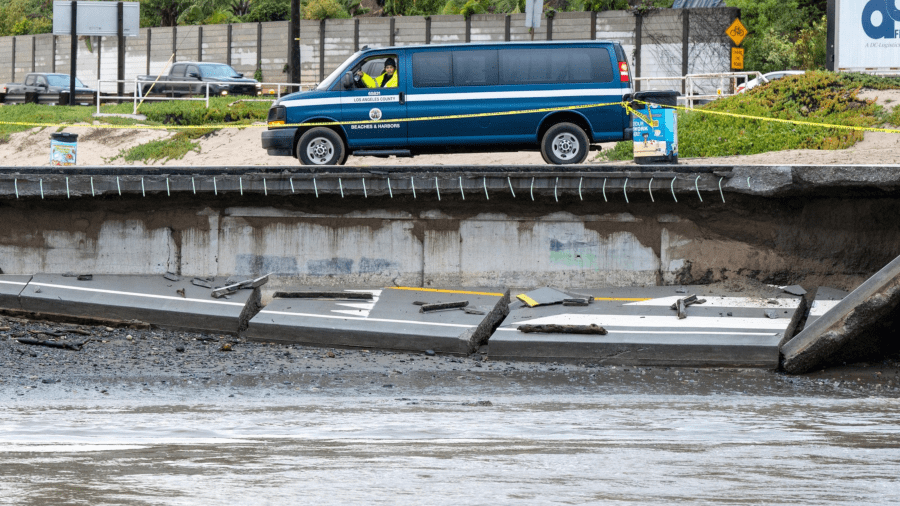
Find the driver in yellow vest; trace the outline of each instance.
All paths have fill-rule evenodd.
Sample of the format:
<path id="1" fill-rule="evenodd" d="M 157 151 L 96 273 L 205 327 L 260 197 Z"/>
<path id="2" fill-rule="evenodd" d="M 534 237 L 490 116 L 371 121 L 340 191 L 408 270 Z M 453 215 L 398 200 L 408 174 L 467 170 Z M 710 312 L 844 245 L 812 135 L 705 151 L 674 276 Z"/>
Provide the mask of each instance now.
<path id="1" fill-rule="evenodd" d="M 373 78 L 361 70 L 357 71 L 357 75 L 361 76 L 363 82 L 367 88 L 374 88 L 379 87 L 390 88 L 398 86 L 398 79 L 396 71 L 396 61 L 392 58 L 387 58 L 384 63 L 384 67 L 383 72 L 379 77 Z"/>

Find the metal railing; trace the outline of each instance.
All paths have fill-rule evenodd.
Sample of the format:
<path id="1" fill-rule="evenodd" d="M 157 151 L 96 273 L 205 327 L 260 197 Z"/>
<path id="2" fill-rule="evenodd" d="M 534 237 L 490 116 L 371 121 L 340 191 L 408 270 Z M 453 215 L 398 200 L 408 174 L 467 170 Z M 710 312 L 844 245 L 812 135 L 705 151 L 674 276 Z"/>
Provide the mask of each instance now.
<path id="1" fill-rule="evenodd" d="M 683 102 L 686 107 L 693 109 L 696 102 L 715 100 L 719 98 L 735 95 L 738 85 L 753 79 L 761 77 L 762 73 L 755 71 L 749 72 L 738 72 L 695 74 L 690 74 L 685 76 L 665 77 L 648 77 L 634 78 L 634 81 L 642 82 L 665 81 L 674 81 L 683 83 L 685 94 L 677 99 Z M 706 92 L 714 87 L 715 94 Z"/>
<path id="2" fill-rule="evenodd" d="M 149 88 L 152 82 L 135 80 L 114 80 L 105 79 L 97 81 L 95 101 L 98 116 L 100 112 L 101 101 L 112 102 L 133 101 L 133 114 L 137 114 L 138 105 L 143 101 L 167 101 L 171 100 L 194 101 L 204 101 L 206 109 L 209 107 L 210 87 L 220 83 L 190 81 L 161 81 L 155 83 L 154 89 L 159 89 L 170 84 L 183 85 L 189 85 L 187 90 L 179 91 L 166 90 L 162 91 L 150 91 L 153 93 L 143 94 L 143 87 Z M 309 90 L 315 87 L 316 83 L 265 83 L 260 83 L 262 92 L 254 99 L 241 99 L 242 101 L 263 102 L 270 102 L 281 98 L 282 92 L 293 93 L 295 88 L 299 91 Z M 133 88 L 133 94 L 117 95 L 101 94 L 102 84 L 119 84 L 121 83 Z M 204 88 L 203 97 L 194 97 L 194 88 Z M 187 93 L 189 97 L 179 97 L 171 96 L 175 93 Z"/>

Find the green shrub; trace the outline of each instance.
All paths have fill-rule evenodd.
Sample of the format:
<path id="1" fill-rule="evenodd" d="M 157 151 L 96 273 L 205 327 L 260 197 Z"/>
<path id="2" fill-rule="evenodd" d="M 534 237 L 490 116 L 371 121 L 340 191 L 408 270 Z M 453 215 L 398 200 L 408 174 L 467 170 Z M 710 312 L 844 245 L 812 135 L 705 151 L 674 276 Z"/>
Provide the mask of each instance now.
<path id="1" fill-rule="evenodd" d="M 751 154 L 790 149 L 839 149 L 851 146 L 863 138 L 861 131 L 781 123 L 709 114 L 700 111 L 710 111 L 798 121 L 856 126 L 873 126 L 879 122 L 880 107 L 857 99 L 859 87 L 852 85 L 852 78 L 846 81 L 842 75 L 826 72 L 810 72 L 805 75 L 788 77 L 756 88 L 747 93 L 718 100 L 703 107 L 699 111 L 679 113 L 679 155 L 685 157 L 707 157 Z"/>
<path id="2" fill-rule="evenodd" d="M 245 22 L 264 22 L 289 20 L 290 16 L 290 0 L 253 0 L 250 7 L 250 12 L 240 18 Z"/>
<path id="3" fill-rule="evenodd" d="M 8 105 L 0 106 L 0 121 L 15 123 L 25 123 L 29 125 L 14 125 L 4 124 L 0 125 L 0 141 L 7 141 L 11 133 L 29 130 L 34 127 L 29 124 L 36 123 L 59 124 L 84 123 L 90 123 L 93 119 L 91 115 L 93 111 L 92 107 L 80 106 L 51 106 L 32 104 L 23 104 L 21 105 Z"/>
<path id="4" fill-rule="evenodd" d="M 629 160 L 633 159 L 633 153 L 634 145 L 633 141 L 623 141 L 616 143 L 613 149 L 599 152 L 595 158 L 599 160 L 617 161 L 624 160 Z"/>
<path id="5" fill-rule="evenodd" d="M 200 151 L 200 144 L 192 141 L 217 131 L 213 129 L 198 129 L 196 130 L 184 130 L 177 133 L 171 138 L 148 142 L 120 152 L 119 156 L 113 159 L 120 158 L 127 162 L 181 159 L 190 151 Z"/>
<path id="6" fill-rule="evenodd" d="M 303 18 L 309 20 L 336 19 L 343 19 L 350 18 L 350 15 L 339 0 L 309 0 L 303 7 Z"/>
<path id="7" fill-rule="evenodd" d="M 234 97 L 211 97 L 209 108 L 206 108 L 204 103 L 199 101 L 156 101 L 143 103 L 139 108 L 139 112 L 145 115 L 149 121 L 159 124 L 188 125 L 204 125 L 236 122 L 248 124 L 255 121 L 265 121 L 270 103 L 266 102 L 236 102 Z M 132 113 L 132 103 L 113 106 L 104 106 L 102 112 L 127 113 Z"/>

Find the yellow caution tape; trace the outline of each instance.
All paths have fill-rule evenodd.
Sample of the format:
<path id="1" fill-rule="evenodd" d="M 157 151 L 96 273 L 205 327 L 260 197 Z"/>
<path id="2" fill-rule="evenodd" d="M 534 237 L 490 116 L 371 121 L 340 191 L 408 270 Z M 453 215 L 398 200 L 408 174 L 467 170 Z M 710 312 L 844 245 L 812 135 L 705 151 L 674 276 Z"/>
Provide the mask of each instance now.
<path id="1" fill-rule="evenodd" d="M 225 129 L 268 128 L 272 126 L 280 128 L 319 126 L 332 126 L 389 123 L 431 121 L 478 118 L 576 110 L 614 106 L 620 106 L 643 121 L 654 127 L 658 125 L 658 121 L 636 110 L 627 102 L 612 102 L 558 107 L 485 113 L 478 113 L 454 115 L 353 121 L 301 123 L 287 124 L 282 121 L 277 121 L 266 124 L 237 124 L 179 125 L 144 125 L 74 124 L 0 121 L 0 125 L 54 128 L 63 127 L 80 127 L 102 129 L 194 130 L 199 129 Z M 843 125 L 773 118 L 701 109 L 691 109 L 681 106 L 673 106 L 654 104 L 660 107 L 692 112 L 755 120 L 797 125 L 860 131 L 891 133 L 900 133 L 900 129 L 892 129 Z M 648 105 L 647 102 L 636 100 L 633 102 Z"/>
<path id="2" fill-rule="evenodd" d="M 758 116 L 748 115 L 701 109 L 692 109 L 682 106 L 676 106 L 660 105 L 660 107 L 690 112 L 694 112 L 738 118 L 774 122 L 797 125 L 850 130 L 892 133 L 900 133 L 900 129 L 892 129 L 831 124 L 806 121 L 781 119 L 779 118 L 770 118 Z M 636 100 L 636 103 L 648 104 L 648 103 Z"/>

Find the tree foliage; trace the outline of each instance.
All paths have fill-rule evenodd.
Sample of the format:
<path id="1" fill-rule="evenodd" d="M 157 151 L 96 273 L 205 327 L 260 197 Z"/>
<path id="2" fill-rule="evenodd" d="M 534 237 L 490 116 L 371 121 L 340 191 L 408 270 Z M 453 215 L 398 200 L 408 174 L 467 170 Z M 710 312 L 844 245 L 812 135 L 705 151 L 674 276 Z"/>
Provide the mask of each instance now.
<path id="1" fill-rule="evenodd" d="M 741 8 L 741 20 L 748 30 L 748 34 L 743 43 L 745 69 L 763 72 L 801 68 L 807 70 L 825 69 L 825 40 L 827 25 L 823 20 L 827 4 L 827 0 L 726 0 L 727 6 Z"/>

